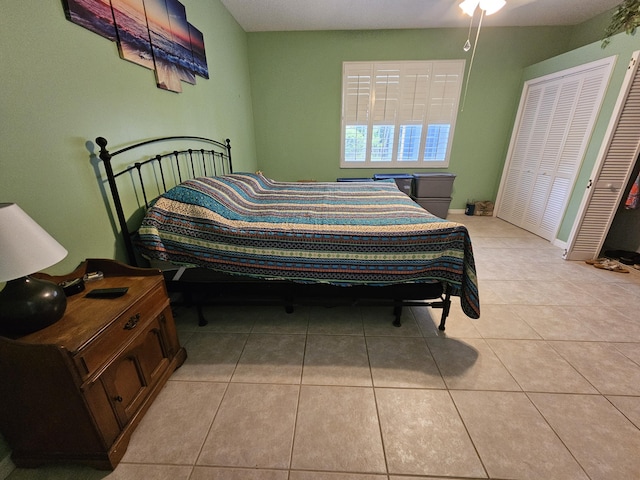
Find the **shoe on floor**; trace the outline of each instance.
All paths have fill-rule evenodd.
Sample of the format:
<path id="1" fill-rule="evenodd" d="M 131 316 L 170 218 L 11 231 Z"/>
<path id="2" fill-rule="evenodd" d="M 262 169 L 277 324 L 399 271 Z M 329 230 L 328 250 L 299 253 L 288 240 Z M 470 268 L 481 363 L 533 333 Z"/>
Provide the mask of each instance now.
<path id="1" fill-rule="evenodd" d="M 598 263 L 594 263 L 593 266 L 597 268 L 611 271 L 621 273 L 629 273 L 629 270 L 623 267 L 615 262 L 608 260 L 609 261 Z"/>
<path id="2" fill-rule="evenodd" d="M 640 262 L 640 253 L 631 251 L 621 250 L 607 250 L 604 252 L 604 256 L 610 258 L 618 260 L 622 263 L 628 265 L 632 265 Z"/>
<path id="3" fill-rule="evenodd" d="M 620 262 L 626 265 L 633 265 L 639 263 L 640 263 L 640 254 L 635 253 L 637 254 L 631 255 L 620 256 Z"/>
<path id="4" fill-rule="evenodd" d="M 585 259 L 585 263 L 591 265 L 593 265 L 597 263 L 605 263 L 611 261 L 607 258 L 605 257 L 602 257 L 594 259 L 586 260 Z"/>

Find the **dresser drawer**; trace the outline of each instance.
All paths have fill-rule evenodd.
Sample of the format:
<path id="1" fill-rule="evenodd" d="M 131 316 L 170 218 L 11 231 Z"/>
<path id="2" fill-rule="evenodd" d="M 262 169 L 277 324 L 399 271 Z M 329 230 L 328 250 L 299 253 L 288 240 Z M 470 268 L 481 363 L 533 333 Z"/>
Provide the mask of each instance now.
<path id="1" fill-rule="evenodd" d="M 134 340 L 139 333 L 144 330 L 147 324 L 153 320 L 164 308 L 168 302 L 164 289 L 160 285 L 121 315 L 104 331 L 76 356 L 76 364 L 82 377 L 86 378 L 98 370 L 110 360 L 117 356 L 128 344 Z"/>

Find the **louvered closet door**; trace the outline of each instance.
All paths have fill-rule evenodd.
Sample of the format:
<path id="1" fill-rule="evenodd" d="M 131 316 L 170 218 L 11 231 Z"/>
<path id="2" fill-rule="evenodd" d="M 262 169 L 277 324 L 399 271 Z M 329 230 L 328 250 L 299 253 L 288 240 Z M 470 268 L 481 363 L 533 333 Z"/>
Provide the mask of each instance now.
<path id="1" fill-rule="evenodd" d="M 524 99 L 509 155 L 506 173 L 501 186 L 497 216 L 549 240 L 554 238 L 565 210 L 567 201 L 584 154 L 604 93 L 613 60 L 606 62 L 602 61 L 528 82 L 525 86 Z"/>
<path id="2" fill-rule="evenodd" d="M 511 156 L 507 179 L 504 183 L 504 190 L 498 212 L 498 217 L 515 224 L 520 224 L 528 206 L 530 194 L 530 186 L 533 182 L 533 170 L 537 168 L 538 158 L 537 152 L 542 144 L 546 130 L 541 131 L 541 126 L 547 122 L 549 110 L 542 108 L 545 103 L 544 98 L 554 92 L 545 92 L 544 86 L 535 86 L 528 90 L 524 105 L 524 110 L 521 116 L 520 128 L 515 132 L 515 147 Z"/>
<path id="3" fill-rule="evenodd" d="M 640 70 L 638 66 L 638 59 L 640 52 L 635 52 L 629 66 L 623 86 L 594 170 L 588 184 L 578 216 L 568 242 L 564 257 L 569 260 L 584 260 L 596 257 L 600 252 L 636 162 L 640 153 Z"/>

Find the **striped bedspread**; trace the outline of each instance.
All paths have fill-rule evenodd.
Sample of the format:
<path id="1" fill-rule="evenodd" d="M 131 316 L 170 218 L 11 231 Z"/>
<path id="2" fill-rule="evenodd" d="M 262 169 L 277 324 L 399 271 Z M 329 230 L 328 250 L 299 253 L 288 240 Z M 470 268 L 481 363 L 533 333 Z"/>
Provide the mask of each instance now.
<path id="1" fill-rule="evenodd" d="M 187 181 L 161 195 L 148 211 L 139 230 L 138 247 L 146 258 L 200 266 L 230 273 L 270 279 L 283 279 L 301 282 L 320 282 L 346 286 L 362 284 L 378 285 L 439 281 L 448 283 L 454 296 L 460 296 L 463 311 L 471 318 L 479 318 L 479 301 L 475 267 L 470 237 L 464 225 L 440 219 L 427 212 L 398 189 L 393 181 L 359 182 L 278 182 L 257 174 L 231 174 L 226 176 L 199 178 Z"/>

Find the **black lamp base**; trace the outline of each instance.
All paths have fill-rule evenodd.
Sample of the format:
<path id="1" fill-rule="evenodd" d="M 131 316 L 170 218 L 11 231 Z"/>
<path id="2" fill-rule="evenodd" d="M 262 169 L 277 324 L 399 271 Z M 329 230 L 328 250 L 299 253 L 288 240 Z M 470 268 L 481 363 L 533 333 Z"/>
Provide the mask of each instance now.
<path id="1" fill-rule="evenodd" d="M 14 335 L 24 335 L 44 328 L 58 321 L 64 314 L 67 303 L 67 299 L 62 288 L 54 283 L 26 276 L 21 278 L 9 281 L 0 293 L 0 333 Z"/>

